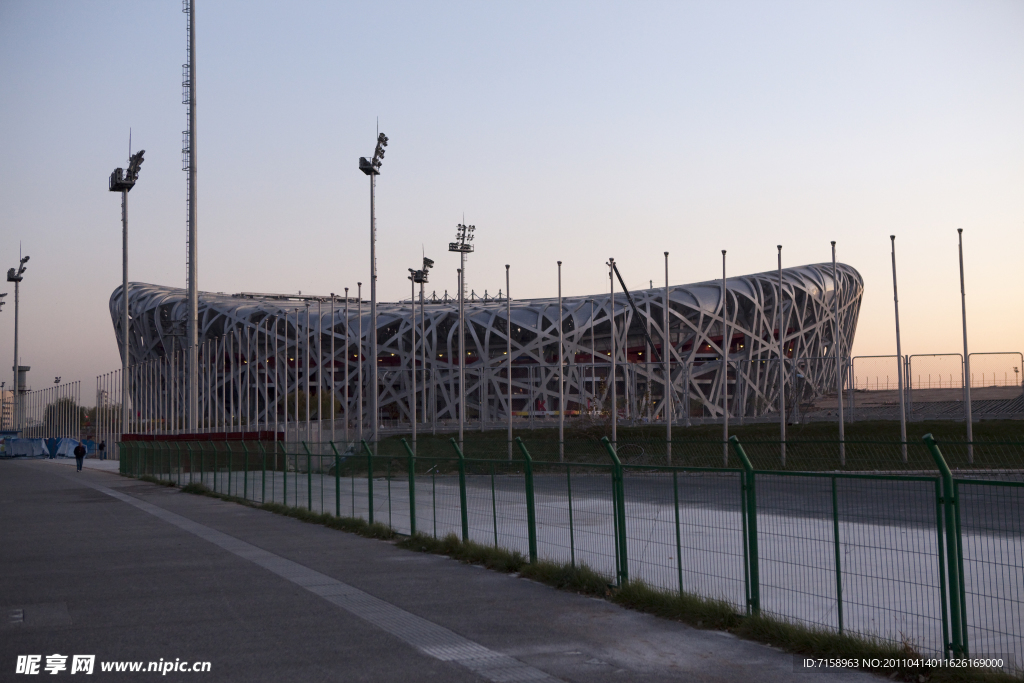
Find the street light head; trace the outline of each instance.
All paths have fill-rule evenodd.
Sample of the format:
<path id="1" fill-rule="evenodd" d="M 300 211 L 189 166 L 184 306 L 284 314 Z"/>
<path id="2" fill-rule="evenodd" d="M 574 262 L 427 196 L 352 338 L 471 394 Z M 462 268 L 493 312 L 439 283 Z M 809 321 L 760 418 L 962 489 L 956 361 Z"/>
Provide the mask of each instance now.
<path id="1" fill-rule="evenodd" d="M 28 262 L 30 258 L 29 256 L 25 256 L 20 259 L 20 263 L 23 264 L 24 264 Z"/>

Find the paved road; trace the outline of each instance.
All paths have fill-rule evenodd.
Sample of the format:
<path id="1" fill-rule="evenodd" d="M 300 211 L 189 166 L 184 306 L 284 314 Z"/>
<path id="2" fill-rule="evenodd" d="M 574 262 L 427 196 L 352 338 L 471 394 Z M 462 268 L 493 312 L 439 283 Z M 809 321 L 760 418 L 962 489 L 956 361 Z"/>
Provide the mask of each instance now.
<path id="1" fill-rule="evenodd" d="M 80 474 L 65 462 L 19 460 L 0 463 L 0 680 L 26 680 L 14 674 L 17 655 L 91 654 L 102 661 L 211 661 L 211 673 L 168 674 L 165 679 L 264 681 L 484 681 L 488 680 L 637 681 L 870 681 L 878 679 L 856 672 L 794 674 L 792 656 L 718 632 L 706 632 L 624 610 L 606 602 L 565 593 L 528 581 L 263 512 L 121 477 L 89 467 Z M 152 679 L 155 674 L 101 673 L 97 663 L 96 679 Z"/>

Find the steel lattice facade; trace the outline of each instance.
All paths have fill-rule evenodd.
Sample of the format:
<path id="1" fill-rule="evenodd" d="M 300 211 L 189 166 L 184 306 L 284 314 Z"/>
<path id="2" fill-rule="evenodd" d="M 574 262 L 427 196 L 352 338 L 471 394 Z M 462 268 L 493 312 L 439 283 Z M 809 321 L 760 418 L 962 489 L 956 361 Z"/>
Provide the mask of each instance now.
<path id="1" fill-rule="evenodd" d="M 723 386 L 728 393 L 731 416 L 762 416 L 777 410 L 779 376 L 778 303 L 782 302 L 788 394 L 797 399 L 828 392 L 836 386 L 833 298 L 837 291 L 842 356 L 852 347 L 863 291 L 863 281 L 856 269 L 839 263 L 835 283 L 830 263 L 783 269 L 781 298 L 777 271 L 728 278 L 725 317 L 731 335 L 729 372 L 722 374 L 723 308 L 720 280 L 669 287 L 671 376 L 674 420 L 688 416 L 721 417 Z M 369 305 L 364 300 L 361 321 L 356 300 L 350 300 L 347 320 L 344 300 L 321 297 L 200 293 L 200 424 L 216 426 L 229 403 L 233 422 L 269 424 L 283 409 L 280 394 L 317 393 L 317 385 L 343 403 L 345 369 L 348 365 L 350 419 L 357 415 L 359 363 L 363 362 L 364 414 L 368 389 Z M 562 320 L 566 414 L 594 414 L 609 409 L 612 318 L 614 322 L 619 410 L 623 416 L 662 419 L 665 396 L 664 364 L 654 362 L 642 331 L 646 325 L 659 355 L 662 351 L 664 287 L 631 292 L 640 316 L 635 315 L 622 293 L 590 296 L 564 298 L 560 316 L 556 298 L 511 301 L 512 411 L 548 416 L 558 411 L 558 323 Z M 183 349 L 186 290 L 141 283 L 130 283 L 130 364 L 154 370 L 132 374 L 132 404 L 142 401 L 144 392 L 166 394 L 168 388 L 181 386 L 181 363 L 172 364 L 168 357 Z M 466 419 L 504 420 L 508 409 L 507 303 L 503 300 L 466 301 Z M 458 419 L 458 302 L 429 302 L 415 307 L 418 420 Z M 379 386 L 382 419 L 409 421 L 413 314 L 409 301 L 378 304 Z M 122 295 L 120 286 L 111 294 L 110 311 L 119 344 Z M 169 401 L 181 407 L 180 390 Z M 339 420 L 346 408 L 337 404 Z"/>

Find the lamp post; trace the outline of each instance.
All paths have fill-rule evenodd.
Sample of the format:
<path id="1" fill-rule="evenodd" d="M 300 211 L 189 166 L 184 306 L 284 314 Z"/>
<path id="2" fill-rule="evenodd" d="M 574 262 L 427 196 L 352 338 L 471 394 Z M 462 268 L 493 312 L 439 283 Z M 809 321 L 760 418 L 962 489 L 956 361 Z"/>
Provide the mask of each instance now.
<path id="1" fill-rule="evenodd" d="M 370 383 L 371 387 L 369 412 L 372 420 L 371 438 L 373 443 L 374 452 L 376 452 L 378 436 L 378 421 L 379 417 L 377 405 L 378 395 L 377 340 L 376 283 L 377 279 L 375 253 L 375 178 L 379 175 L 385 148 L 388 142 L 387 135 L 378 132 L 376 147 L 372 159 L 368 161 L 364 156 L 359 158 L 359 169 L 369 176 L 371 183 L 370 210 L 371 216 L 370 253 L 371 269 L 370 274 L 371 308 L 370 312 L 371 328 L 370 332 L 371 340 L 371 370 Z"/>
<path id="2" fill-rule="evenodd" d="M 463 449 L 463 439 L 465 415 L 465 361 L 464 314 L 465 264 L 465 254 L 474 252 L 474 247 L 471 243 L 474 238 L 475 226 L 459 223 L 457 227 L 456 241 L 449 243 L 449 252 L 458 252 L 460 256 L 459 281 L 459 323 L 459 340 L 458 344 L 459 354 L 459 448 Z"/>
<path id="3" fill-rule="evenodd" d="M 12 397 L 12 421 L 14 430 L 18 430 L 21 425 L 18 396 L 20 388 L 19 381 L 19 323 L 20 301 L 20 283 L 23 279 L 29 257 L 25 256 L 20 259 L 18 267 L 9 269 L 6 281 L 15 283 L 15 315 L 14 338 L 14 355 Z"/>
<path id="4" fill-rule="evenodd" d="M 117 167 L 111 174 L 109 180 L 109 192 L 121 192 L 122 204 L 122 293 L 123 297 L 122 320 L 122 432 L 128 429 L 129 419 L 128 397 L 129 393 L 128 376 L 129 336 L 128 251 L 128 234 L 127 201 L 128 192 L 132 189 L 137 181 L 145 150 L 141 150 L 134 155 L 130 155 L 127 172 Z"/>

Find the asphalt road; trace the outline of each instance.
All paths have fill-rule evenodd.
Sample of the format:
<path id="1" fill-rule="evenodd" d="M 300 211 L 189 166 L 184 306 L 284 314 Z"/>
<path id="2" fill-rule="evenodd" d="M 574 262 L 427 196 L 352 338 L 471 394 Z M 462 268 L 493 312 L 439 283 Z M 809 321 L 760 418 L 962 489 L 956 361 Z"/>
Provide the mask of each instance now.
<path id="1" fill-rule="evenodd" d="M 61 655 L 94 654 L 97 664 L 92 680 L 153 680 L 157 673 L 102 673 L 99 663 L 115 661 L 209 661 L 209 673 L 167 673 L 165 680 L 254 681 L 472 681 L 493 680 L 634 681 L 878 681 L 858 672 L 794 673 L 794 657 L 769 647 L 623 610 L 607 602 L 554 590 L 540 584 L 291 519 L 94 470 L 78 473 L 65 462 L 0 460 L 0 680 L 27 680 L 15 672 L 18 655 Z"/>

